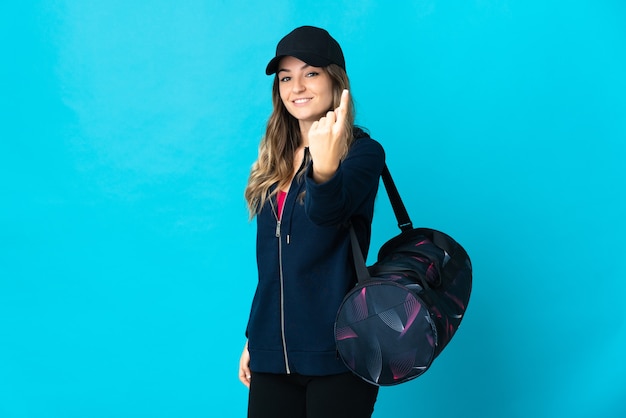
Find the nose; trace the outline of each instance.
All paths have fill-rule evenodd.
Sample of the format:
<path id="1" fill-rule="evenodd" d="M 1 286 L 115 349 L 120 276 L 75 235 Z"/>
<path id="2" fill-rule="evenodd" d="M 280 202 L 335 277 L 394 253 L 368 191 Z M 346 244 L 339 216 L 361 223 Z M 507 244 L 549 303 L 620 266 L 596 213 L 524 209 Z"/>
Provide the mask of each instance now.
<path id="1" fill-rule="evenodd" d="M 296 77 L 292 86 L 292 89 L 294 93 L 301 93 L 306 89 L 304 84 L 300 79 Z"/>

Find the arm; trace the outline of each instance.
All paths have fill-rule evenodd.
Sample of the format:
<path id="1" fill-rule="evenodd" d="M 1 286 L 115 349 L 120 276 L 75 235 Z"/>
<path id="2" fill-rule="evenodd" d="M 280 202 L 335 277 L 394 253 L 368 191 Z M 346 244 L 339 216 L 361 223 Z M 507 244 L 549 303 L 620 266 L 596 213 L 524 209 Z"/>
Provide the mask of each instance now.
<path id="1" fill-rule="evenodd" d="M 339 165 L 347 140 L 345 137 L 344 124 L 350 98 L 350 94 L 348 90 L 344 90 L 342 93 L 340 104 L 334 111 L 330 111 L 318 121 L 314 122 L 308 132 L 309 146 L 309 151 L 313 162 L 312 179 L 318 184 L 328 181 L 335 173 Z"/>
<path id="2" fill-rule="evenodd" d="M 343 90 L 340 106 L 312 125 L 308 133 L 309 149 L 312 161 L 306 172 L 307 193 L 305 199 L 305 208 L 308 216 L 314 223 L 325 226 L 344 223 L 356 212 L 377 189 L 385 158 L 383 149 L 377 142 L 370 139 L 353 143 L 345 159 L 341 161 L 347 142 L 344 127 L 350 96 L 348 90 Z"/>
<path id="3" fill-rule="evenodd" d="M 362 138 L 355 141 L 346 157 L 339 165 L 330 179 L 323 183 L 316 183 L 314 176 L 313 167 L 309 167 L 305 176 L 307 191 L 305 198 L 305 209 L 308 216 L 313 222 L 319 225 L 327 226 L 340 224 L 345 222 L 361 209 L 363 204 L 369 199 L 373 199 L 372 195 L 378 188 L 379 180 L 385 161 L 384 150 L 379 143 L 369 138 Z"/>

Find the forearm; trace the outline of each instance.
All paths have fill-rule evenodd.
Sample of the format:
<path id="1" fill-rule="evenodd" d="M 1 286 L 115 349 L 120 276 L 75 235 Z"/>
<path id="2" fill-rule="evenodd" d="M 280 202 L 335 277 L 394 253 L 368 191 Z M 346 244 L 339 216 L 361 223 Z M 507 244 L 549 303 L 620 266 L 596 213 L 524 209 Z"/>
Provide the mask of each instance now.
<path id="1" fill-rule="evenodd" d="M 334 173 L 323 182 L 318 182 L 315 176 L 315 162 L 309 167 L 306 174 L 307 190 L 305 197 L 305 209 L 310 219 L 317 224 L 322 225 L 340 224 L 348 220 L 359 208 L 372 192 L 376 190 L 378 186 L 380 174 L 384 165 L 384 152 L 378 143 L 371 140 L 356 144 L 344 161 L 340 163 Z"/>

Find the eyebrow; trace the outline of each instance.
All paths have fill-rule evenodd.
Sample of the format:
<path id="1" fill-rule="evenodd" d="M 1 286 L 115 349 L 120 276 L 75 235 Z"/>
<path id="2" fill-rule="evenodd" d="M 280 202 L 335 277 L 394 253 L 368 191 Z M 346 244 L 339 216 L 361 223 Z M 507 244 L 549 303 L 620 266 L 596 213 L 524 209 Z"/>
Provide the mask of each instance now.
<path id="1" fill-rule="evenodd" d="M 291 72 L 291 70 L 284 68 L 282 68 L 278 70 L 276 74 L 280 73 L 281 72 Z M 301 70 L 303 70 L 307 68 L 307 67 L 311 67 L 311 65 L 305 63 L 300 69 Z"/>

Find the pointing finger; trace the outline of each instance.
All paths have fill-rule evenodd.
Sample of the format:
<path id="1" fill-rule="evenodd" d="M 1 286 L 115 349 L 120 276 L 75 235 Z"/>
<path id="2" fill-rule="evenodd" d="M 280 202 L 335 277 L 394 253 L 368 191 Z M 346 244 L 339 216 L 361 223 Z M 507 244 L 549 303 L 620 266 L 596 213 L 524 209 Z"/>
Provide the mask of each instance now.
<path id="1" fill-rule="evenodd" d="M 335 109 L 335 112 L 337 116 L 337 119 L 341 119 L 343 121 L 344 118 L 347 113 L 347 110 L 349 105 L 349 101 L 350 95 L 348 90 L 344 89 L 342 93 L 339 107 Z"/>
<path id="2" fill-rule="evenodd" d="M 349 99 L 350 95 L 349 91 L 346 89 L 344 89 L 342 93 L 341 99 L 340 102 L 340 107 L 347 109 L 347 107 L 349 103 Z"/>

